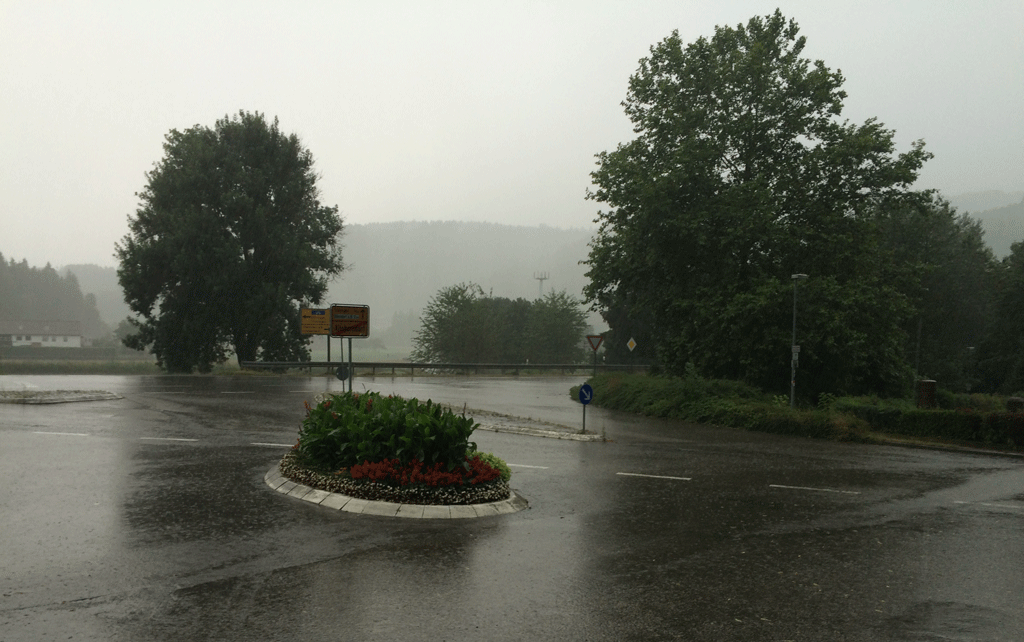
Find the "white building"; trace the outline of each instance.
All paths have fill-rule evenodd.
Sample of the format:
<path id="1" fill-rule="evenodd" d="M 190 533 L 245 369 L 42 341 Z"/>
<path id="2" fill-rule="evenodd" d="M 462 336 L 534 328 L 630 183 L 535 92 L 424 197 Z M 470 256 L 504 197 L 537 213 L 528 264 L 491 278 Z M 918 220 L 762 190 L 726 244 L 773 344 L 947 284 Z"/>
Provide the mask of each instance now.
<path id="1" fill-rule="evenodd" d="M 48 321 L 28 320 L 22 321 L 0 320 L 0 345 L 8 345 L 13 347 L 24 346 L 63 348 L 82 348 L 81 324 L 77 321 Z"/>

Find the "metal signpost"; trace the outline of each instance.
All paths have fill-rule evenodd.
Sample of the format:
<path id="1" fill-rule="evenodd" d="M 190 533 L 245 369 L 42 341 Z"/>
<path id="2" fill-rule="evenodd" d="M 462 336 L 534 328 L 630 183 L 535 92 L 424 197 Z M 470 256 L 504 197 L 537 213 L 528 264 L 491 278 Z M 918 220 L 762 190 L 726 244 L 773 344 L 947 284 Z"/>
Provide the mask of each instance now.
<path id="1" fill-rule="evenodd" d="M 594 353 L 594 361 L 593 374 L 596 378 L 597 370 L 597 352 L 599 348 L 603 341 L 603 336 L 599 335 L 587 335 L 587 339 Z"/>
<path id="2" fill-rule="evenodd" d="M 790 407 L 795 407 L 796 372 L 798 365 L 798 357 L 800 349 L 796 342 L 797 320 L 797 285 L 798 281 L 808 278 L 807 274 L 798 273 L 791 275 L 793 286 L 793 317 L 792 340 L 791 383 Z"/>
<path id="3" fill-rule="evenodd" d="M 346 373 L 344 363 L 344 357 L 342 357 L 342 366 L 338 369 L 336 376 L 343 380 L 347 374 L 349 385 L 347 390 L 351 393 L 354 374 L 352 348 L 352 337 L 369 338 L 369 305 L 355 305 L 333 304 L 331 308 L 330 323 L 330 336 L 349 337 L 349 361 Z"/>
<path id="4" fill-rule="evenodd" d="M 581 434 L 585 433 L 586 406 L 593 400 L 593 389 L 588 383 L 584 383 L 580 388 L 578 396 L 580 401 L 583 406 L 583 418 Z"/>

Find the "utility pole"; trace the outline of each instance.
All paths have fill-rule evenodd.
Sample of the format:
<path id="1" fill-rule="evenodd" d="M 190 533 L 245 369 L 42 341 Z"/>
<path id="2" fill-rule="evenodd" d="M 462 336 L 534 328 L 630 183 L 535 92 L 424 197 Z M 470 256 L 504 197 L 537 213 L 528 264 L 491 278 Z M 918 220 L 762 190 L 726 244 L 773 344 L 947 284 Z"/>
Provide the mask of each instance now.
<path id="1" fill-rule="evenodd" d="M 796 372 L 798 360 L 799 348 L 796 342 L 797 301 L 797 285 L 798 281 L 808 278 L 808 274 L 792 274 L 791 278 L 793 282 L 793 314 L 792 337 L 791 385 L 790 405 L 791 409 L 795 404 L 795 386 Z"/>
<path id="2" fill-rule="evenodd" d="M 538 298 L 543 298 L 543 282 L 550 278 L 548 272 L 544 271 L 545 272 L 535 272 L 533 277 L 539 281 L 539 294 Z"/>

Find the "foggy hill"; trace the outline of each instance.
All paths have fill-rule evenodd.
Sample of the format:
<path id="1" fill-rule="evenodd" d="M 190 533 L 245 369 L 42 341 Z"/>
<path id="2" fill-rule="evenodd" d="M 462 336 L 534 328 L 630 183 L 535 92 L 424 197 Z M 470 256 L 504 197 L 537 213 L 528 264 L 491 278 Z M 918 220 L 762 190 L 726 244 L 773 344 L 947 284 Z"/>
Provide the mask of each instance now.
<path id="1" fill-rule="evenodd" d="M 543 281 L 543 291 L 564 290 L 580 299 L 586 282 L 584 266 L 578 264 L 587 257 L 592 230 L 517 226 L 486 223 L 450 222 L 397 222 L 346 226 L 343 256 L 350 268 L 329 287 L 328 303 L 368 304 L 371 310 L 371 332 L 387 329 L 395 315 L 419 314 L 431 298 L 442 288 L 464 282 L 474 282 L 497 297 L 535 299 L 540 292 L 541 282 L 534 277 L 546 273 L 549 278 Z"/>
<path id="2" fill-rule="evenodd" d="M 961 195 L 950 199 L 950 203 L 961 212 L 967 212 L 974 218 L 980 221 L 985 233 L 984 240 L 998 258 L 1006 257 L 1010 252 L 1012 243 L 1024 240 L 1024 192 L 1011 192 L 988 191 Z"/>
<path id="3" fill-rule="evenodd" d="M 1024 191 L 1008 192 L 993 190 L 965 193 L 951 197 L 947 197 L 951 204 L 960 211 L 975 213 L 1021 203 L 1024 199 Z"/>
<path id="4" fill-rule="evenodd" d="M 7 261 L 0 253 L 0 318 L 7 320 L 28 321 L 78 321 L 83 335 L 86 339 L 98 339 L 109 335 L 110 329 L 102 320 L 97 308 L 95 297 L 84 293 L 76 276 L 59 273 L 49 264 L 42 268 L 32 267 L 24 260 L 18 262 L 13 259 Z"/>
<path id="5" fill-rule="evenodd" d="M 121 320 L 131 315 L 130 307 L 124 302 L 123 293 L 117 280 L 116 267 L 105 267 L 92 264 L 75 264 L 65 266 L 59 270 L 62 275 L 74 274 L 78 281 L 83 292 L 95 295 L 96 306 L 104 322 L 112 328 L 117 327 Z"/>
<path id="6" fill-rule="evenodd" d="M 418 326 L 418 318 L 427 302 L 442 288 L 464 282 L 474 282 L 497 297 L 533 299 L 539 295 L 540 282 L 533 277 L 545 272 L 549 278 L 543 282 L 543 291 L 564 290 L 580 299 L 585 282 L 585 267 L 577 263 L 586 258 L 592 230 L 566 229 L 463 222 L 394 222 L 390 223 L 345 225 L 343 257 L 349 268 L 330 285 L 324 304 L 341 303 L 369 305 L 371 310 L 371 335 L 379 336 L 394 323 L 399 327 L 388 343 L 405 345 Z M 94 294 L 100 315 L 113 328 L 130 313 L 117 280 L 116 268 L 93 265 L 68 265 L 61 269 L 62 274 L 74 273 L 84 292 Z"/>

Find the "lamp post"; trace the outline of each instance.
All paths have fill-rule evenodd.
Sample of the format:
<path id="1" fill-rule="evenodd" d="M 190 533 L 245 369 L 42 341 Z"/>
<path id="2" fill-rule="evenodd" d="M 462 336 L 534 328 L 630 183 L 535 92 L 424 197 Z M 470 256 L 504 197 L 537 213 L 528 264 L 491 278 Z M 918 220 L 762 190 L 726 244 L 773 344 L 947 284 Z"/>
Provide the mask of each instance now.
<path id="1" fill-rule="evenodd" d="M 796 371 L 799 351 L 799 347 L 796 343 L 797 296 L 797 285 L 798 281 L 808 278 L 808 274 L 792 274 L 791 278 L 793 282 L 793 314 L 792 337 L 791 383 L 790 405 L 791 409 L 795 404 Z"/>

